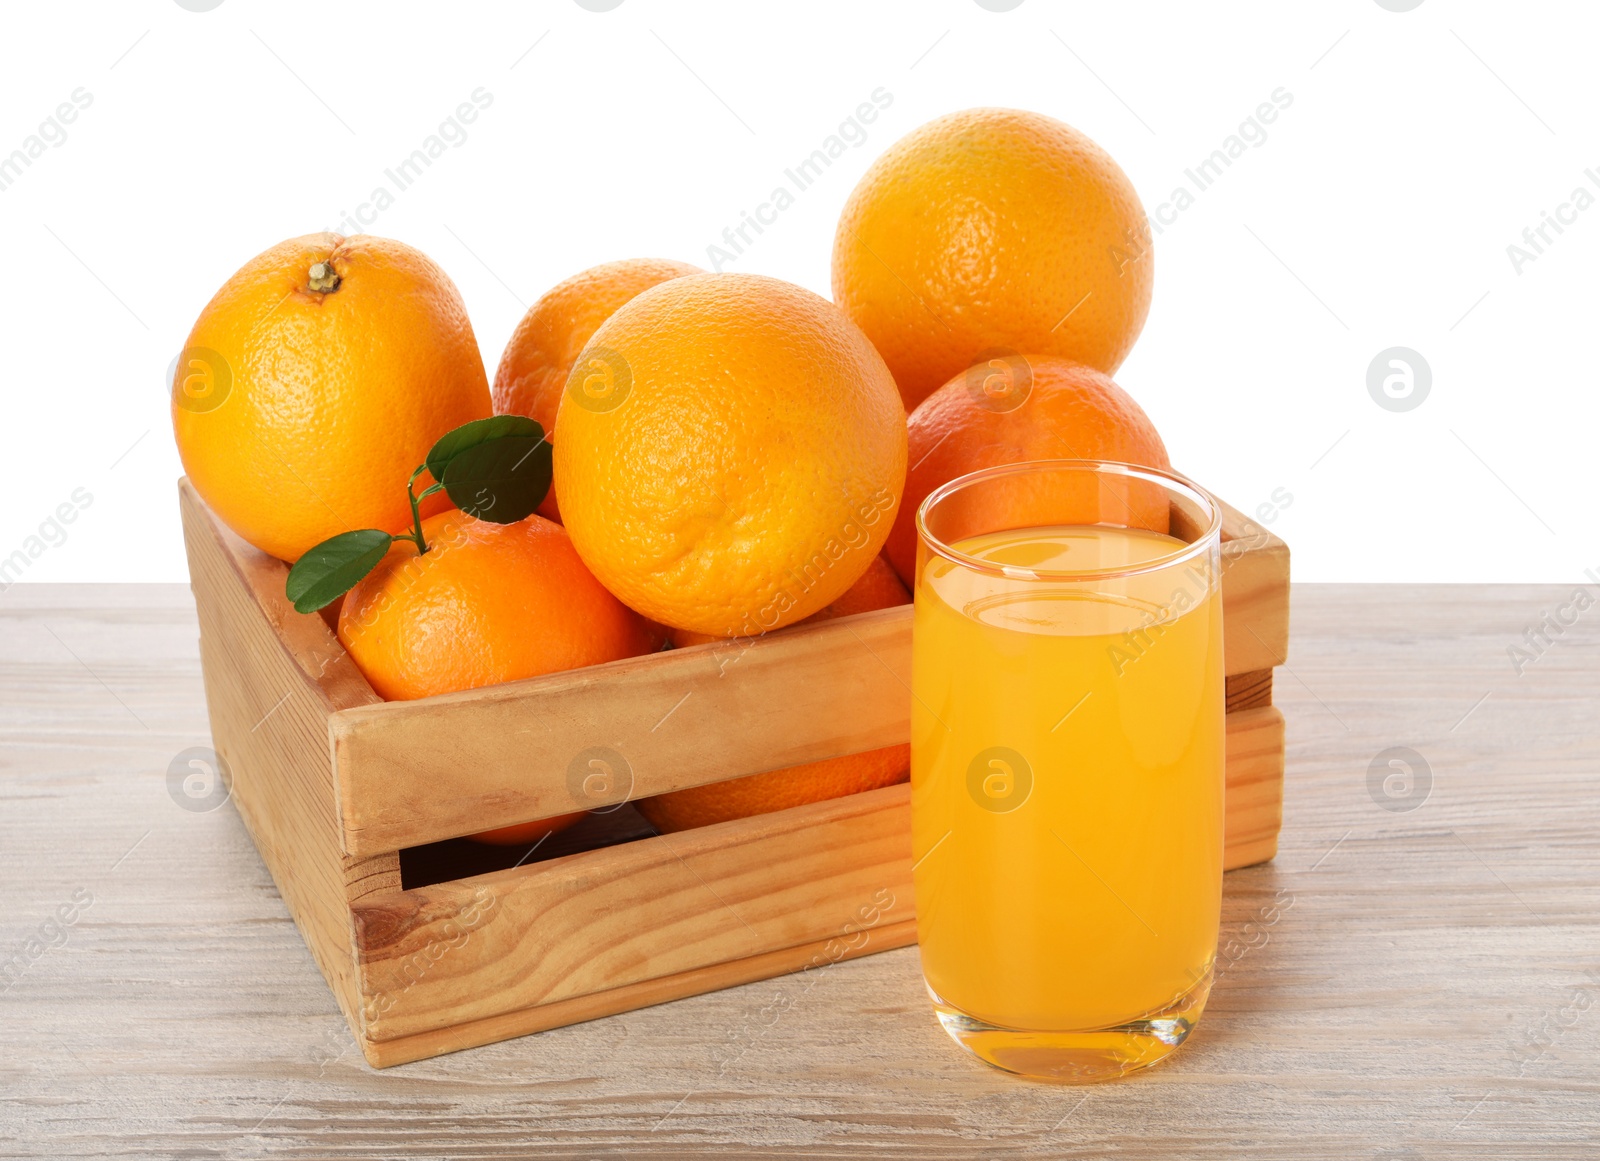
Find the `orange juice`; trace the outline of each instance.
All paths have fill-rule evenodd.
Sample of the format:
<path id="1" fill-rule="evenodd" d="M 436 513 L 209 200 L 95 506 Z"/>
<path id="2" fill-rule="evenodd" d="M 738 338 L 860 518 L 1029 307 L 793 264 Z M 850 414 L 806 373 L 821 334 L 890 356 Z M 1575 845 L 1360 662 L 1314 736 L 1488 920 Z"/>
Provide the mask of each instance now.
<path id="1" fill-rule="evenodd" d="M 1044 527 L 991 533 L 958 541 L 950 547 L 991 567 L 980 571 L 924 550 L 914 612 L 912 779 L 916 906 L 923 971 L 945 1026 L 1051 1033 L 1154 1031 L 1162 1043 L 1180 1043 L 1205 1002 L 1217 940 L 1221 885 L 1224 696 L 1221 605 L 1214 548 L 1171 567 L 1139 567 L 1184 550 L 1186 543 L 1160 533 L 1097 525 Z"/>

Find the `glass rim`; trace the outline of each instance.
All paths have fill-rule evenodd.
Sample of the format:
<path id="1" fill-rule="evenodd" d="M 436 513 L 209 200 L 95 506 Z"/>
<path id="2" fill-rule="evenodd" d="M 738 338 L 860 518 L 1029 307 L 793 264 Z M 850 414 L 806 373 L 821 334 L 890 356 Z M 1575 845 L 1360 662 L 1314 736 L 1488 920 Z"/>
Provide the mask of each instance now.
<path id="1" fill-rule="evenodd" d="M 1184 563 L 1205 553 L 1213 540 L 1220 542 L 1222 511 L 1220 502 L 1200 485 L 1175 472 L 1110 460 L 1056 458 L 1024 461 L 985 468 L 957 477 L 930 492 L 917 509 L 914 522 L 919 541 L 939 556 L 963 568 L 1005 579 L 1025 580 L 1096 581 L 1162 571 Z M 1195 500 L 1210 518 L 1196 538 L 1178 550 L 1136 565 L 1107 569 L 1038 569 L 990 563 L 957 550 L 927 529 L 927 515 L 937 503 L 972 485 L 1010 475 L 1034 474 L 1045 470 L 1078 471 L 1142 479 Z"/>

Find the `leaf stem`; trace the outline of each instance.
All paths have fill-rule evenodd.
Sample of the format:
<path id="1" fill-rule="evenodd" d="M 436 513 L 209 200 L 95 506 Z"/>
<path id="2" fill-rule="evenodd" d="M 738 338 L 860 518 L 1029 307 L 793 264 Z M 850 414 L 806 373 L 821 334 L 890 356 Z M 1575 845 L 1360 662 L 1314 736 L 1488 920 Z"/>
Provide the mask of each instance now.
<path id="1" fill-rule="evenodd" d="M 443 485 L 436 483 L 426 490 L 419 496 L 414 491 L 415 480 L 427 470 L 426 465 L 419 465 L 408 481 L 407 489 L 413 518 L 413 532 L 408 536 L 399 537 L 403 539 L 410 539 L 417 547 L 419 555 L 425 554 L 430 550 L 423 534 L 420 513 L 420 501 L 441 490 Z"/>

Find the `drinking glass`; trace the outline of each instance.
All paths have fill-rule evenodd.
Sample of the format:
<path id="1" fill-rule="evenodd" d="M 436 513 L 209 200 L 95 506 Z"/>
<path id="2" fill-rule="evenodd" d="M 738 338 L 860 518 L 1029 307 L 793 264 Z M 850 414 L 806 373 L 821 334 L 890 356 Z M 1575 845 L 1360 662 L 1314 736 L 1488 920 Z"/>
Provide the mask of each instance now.
<path id="1" fill-rule="evenodd" d="M 1210 991 L 1220 915 L 1224 774 L 1224 712 L 1219 505 L 1196 485 L 1174 474 L 1115 462 L 1052 459 L 1004 466 L 964 475 L 931 493 L 919 510 L 913 642 L 912 790 L 916 909 L 922 969 L 938 1017 L 951 1038 L 991 1065 L 1026 1076 L 1074 1083 L 1116 1077 L 1164 1059 L 1191 1034 Z"/>

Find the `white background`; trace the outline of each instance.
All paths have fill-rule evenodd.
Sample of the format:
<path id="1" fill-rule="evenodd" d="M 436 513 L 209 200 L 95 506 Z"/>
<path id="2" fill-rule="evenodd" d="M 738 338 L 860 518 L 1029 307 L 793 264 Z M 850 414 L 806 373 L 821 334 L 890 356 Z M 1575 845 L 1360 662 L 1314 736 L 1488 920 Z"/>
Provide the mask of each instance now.
<path id="1" fill-rule="evenodd" d="M 1118 158 L 1151 211 L 1277 87 L 1294 102 L 1254 147 L 1156 238 L 1156 299 L 1140 343 L 1117 377 L 1153 416 L 1179 467 L 1249 512 L 1283 488 L 1293 501 L 1273 515 L 1303 581 L 1579 581 L 1600 559 L 1588 468 L 1599 411 L 1593 350 L 1600 207 L 1584 213 L 1518 274 L 1506 248 L 1600 172 L 1593 5 L 1428 1 L 1399 14 L 1368 0 L 1293 4 L 1087 4 L 1030 0 L 999 14 L 970 1 L 773 4 L 629 0 L 602 14 L 567 0 L 437 5 L 230 0 L 199 14 L 166 0 L 10 5 L 0 19 L 0 156 L 12 151 L 79 86 L 94 102 L 0 199 L 0 313 L 7 504 L 0 505 L 0 556 L 10 555 L 78 487 L 94 502 L 25 575 L 30 582 L 184 580 L 165 375 L 199 309 L 241 263 L 280 239 L 335 226 L 479 86 L 494 104 L 370 229 L 428 251 L 462 288 L 490 374 L 521 312 L 554 282 L 599 261 L 654 254 L 708 265 L 707 249 L 880 85 L 894 95 L 893 107 L 730 268 L 773 274 L 828 295 L 831 236 L 845 196 L 879 150 L 933 116 L 981 104 L 1035 109 L 1078 126 Z M 1367 367 L 1379 350 L 1398 345 L 1419 351 L 1433 370 L 1431 395 L 1405 414 L 1381 409 L 1367 392 Z"/>

